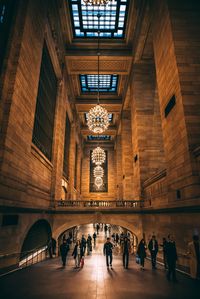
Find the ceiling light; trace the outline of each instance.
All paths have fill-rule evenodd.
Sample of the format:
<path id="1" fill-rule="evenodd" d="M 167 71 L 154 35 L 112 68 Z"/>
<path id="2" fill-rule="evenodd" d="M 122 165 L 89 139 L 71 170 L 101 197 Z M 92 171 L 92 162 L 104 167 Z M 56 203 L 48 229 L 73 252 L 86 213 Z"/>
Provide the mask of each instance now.
<path id="1" fill-rule="evenodd" d="M 109 125 L 109 116 L 107 110 L 99 105 L 98 103 L 94 108 L 92 108 L 89 110 L 87 123 L 89 130 L 93 131 L 93 132 L 98 134 L 103 132 L 106 131 Z"/>
<path id="2" fill-rule="evenodd" d="M 104 174 L 104 169 L 100 166 L 99 165 L 95 167 L 93 173 L 94 173 L 94 177 L 101 177 L 102 178 Z"/>
<path id="3" fill-rule="evenodd" d="M 95 133 L 102 133 L 107 130 L 107 129 L 109 125 L 109 115 L 106 109 L 100 106 L 100 102 L 99 83 L 100 79 L 99 78 L 99 63 L 100 65 L 99 58 L 100 54 L 99 41 L 100 29 L 99 31 L 100 25 L 99 27 L 100 18 L 101 14 L 99 13 L 97 14 L 98 20 L 98 49 L 97 53 L 98 59 L 98 84 L 97 101 L 97 105 L 89 110 L 87 124 L 89 128 L 89 130 L 93 131 Z"/>
<path id="4" fill-rule="evenodd" d="M 96 185 L 99 190 L 100 188 L 103 184 L 103 181 L 101 177 L 96 177 L 95 180 L 95 185 Z"/>
<path id="5" fill-rule="evenodd" d="M 96 165 L 100 165 L 104 163 L 106 158 L 106 154 L 104 150 L 100 147 L 99 146 L 93 150 L 92 153 L 92 162 L 96 164 Z"/>

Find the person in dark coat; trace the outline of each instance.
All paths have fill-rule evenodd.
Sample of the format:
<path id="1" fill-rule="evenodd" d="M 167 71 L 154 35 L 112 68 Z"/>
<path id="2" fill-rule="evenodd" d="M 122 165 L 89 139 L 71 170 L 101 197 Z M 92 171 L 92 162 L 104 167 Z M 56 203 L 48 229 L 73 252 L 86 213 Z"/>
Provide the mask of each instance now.
<path id="1" fill-rule="evenodd" d="M 97 236 L 95 232 L 93 234 L 94 248 L 96 245 L 96 238 Z"/>
<path id="2" fill-rule="evenodd" d="M 130 245 L 130 240 L 126 237 L 128 236 L 125 236 L 123 241 L 121 245 L 122 246 L 123 258 L 123 265 L 125 269 L 128 269 L 129 259 L 129 254 L 131 246 Z"/>
<path id="3" fill-rule="evenodd" d="M 141 239 L 140 243 L 139 243 L 137 251 L 137 255 L 139 256 L 140 260 L 141 269 L 144 270 L 144 265 L 146 256 L 146 252 L 147 248 L 146 243 L 144 239 L 145 238 Z"/>
<path id="4" fill-rule="evenodd" d="M 96 228 L 97 232 L 97 236 L 99 233 L 100 225 L 97 223 Z"/>
<path id="5" fill-rule="evenodd" d="M 81 245 L 83 252 L 84 255 L 85 253 L 87 242 L 83 234 L 81 240 Z"/>
<path id="6" fill-rule="evenodd" d="M 167 242 L 166 238 L 163 238 L 163 240 L 162 244 L 159 245 L 163 248 L 163 259 L 165 271 L 167 269 L 167 265 L 166 250 Z"/>
<path id="7" fill-rule="evenodd" d="M 62 244 L 60 246 L 60 251 L 62 262 L 64 268 L 66 264 L 66 260 L 69 249 L 69 245 L 65 239 L 64 239 Z"/>
<path id="8" fill-rule="evenodd" d="M 107 240 L 105 244 L 104 245 L 103 251 L 104 255 L 105 257 L 106 255 L 106 263 L 108 269 L 110 264 L 111 270 L 112 268 L 112 259 L 113 261 L 112 253 L 113 245 L 110 241 L 110 238 L 107 238 Z"/>
<path id="9" fill-rule="evenodd" d="M 170 235 L 169 234 L 168 239 L 166 246 L 166 254 L 168 269 L 167 278 L 170 282 L 172 276 L 172 280 L 175 282 L 177 281 L 176 276 L 176 268 L 177 254 L 176 245 L 174 239 L 172 235 Z"/>
<path id="10" fill-rule="evenodd" d="M 92 252 L 92 236 L 91 238 L 90 234 L 88 234 L 87 243 L 87 253 L 89 256 L 90 252 L 91 250 Z"/>
<path id="11" fill-rule="evenodd" d="M 148 247 L 148 248 L 150 252 L 151 255 L 152 269 L 156 269 L 156 259 L 158 251 L 158 243 L 154 234 L 149 242 Z"/>
<path id="12" fill-rule="evenodd" d="M 115 238 L 116 244 L 118 244 L 119 240 L 119 236 L 117 232 Z"/>

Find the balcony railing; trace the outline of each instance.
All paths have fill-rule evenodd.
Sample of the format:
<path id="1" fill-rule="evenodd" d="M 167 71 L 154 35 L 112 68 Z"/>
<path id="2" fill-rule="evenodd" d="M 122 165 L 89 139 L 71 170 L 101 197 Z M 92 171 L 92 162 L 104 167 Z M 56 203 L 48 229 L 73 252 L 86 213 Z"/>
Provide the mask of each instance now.
<path id="1" fill-rule="evenodd" d="M 121 201 L 119 200 L 115 201 L 101 200 L 71 200 L 73 201 L 67 200 L 60 200 L 55 203 L 57 203 L 56 205 L 57 207 L 74 208 L 141 208 L 143 205 L 144 201 L 142 200 L 125 200 Z"/>

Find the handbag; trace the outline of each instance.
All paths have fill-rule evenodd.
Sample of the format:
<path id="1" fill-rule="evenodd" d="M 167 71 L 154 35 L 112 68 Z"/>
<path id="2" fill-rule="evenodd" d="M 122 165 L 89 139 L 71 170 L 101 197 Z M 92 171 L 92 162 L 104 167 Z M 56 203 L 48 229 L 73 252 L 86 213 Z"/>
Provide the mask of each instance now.
<path id="1" fill-rule="evenodd" d="M 80 263 L 80 267 L 83 268 L 84 264 L 84 257 L 82 257 Z"/>
<path id="2" fill-rule="evenodd" d="M 138 254 L 136 256 L 136 263 L 139 264 L 140 264 L 140 258 Z"/>

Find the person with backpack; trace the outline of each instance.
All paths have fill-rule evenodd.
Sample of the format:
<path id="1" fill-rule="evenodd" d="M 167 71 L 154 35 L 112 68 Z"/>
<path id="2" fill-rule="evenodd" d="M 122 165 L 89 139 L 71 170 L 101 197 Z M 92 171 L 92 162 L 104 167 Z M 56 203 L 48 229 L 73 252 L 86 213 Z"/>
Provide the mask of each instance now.
<path id="1" fill-rule="evenodd" d="M 66 260 L 69 249 L 69 244 L 68 244 L 66 239 L 64 239 L 62 244 L 60 246 L 60 253 L 63 266 L 64 268 L 66 264 Z"/>

